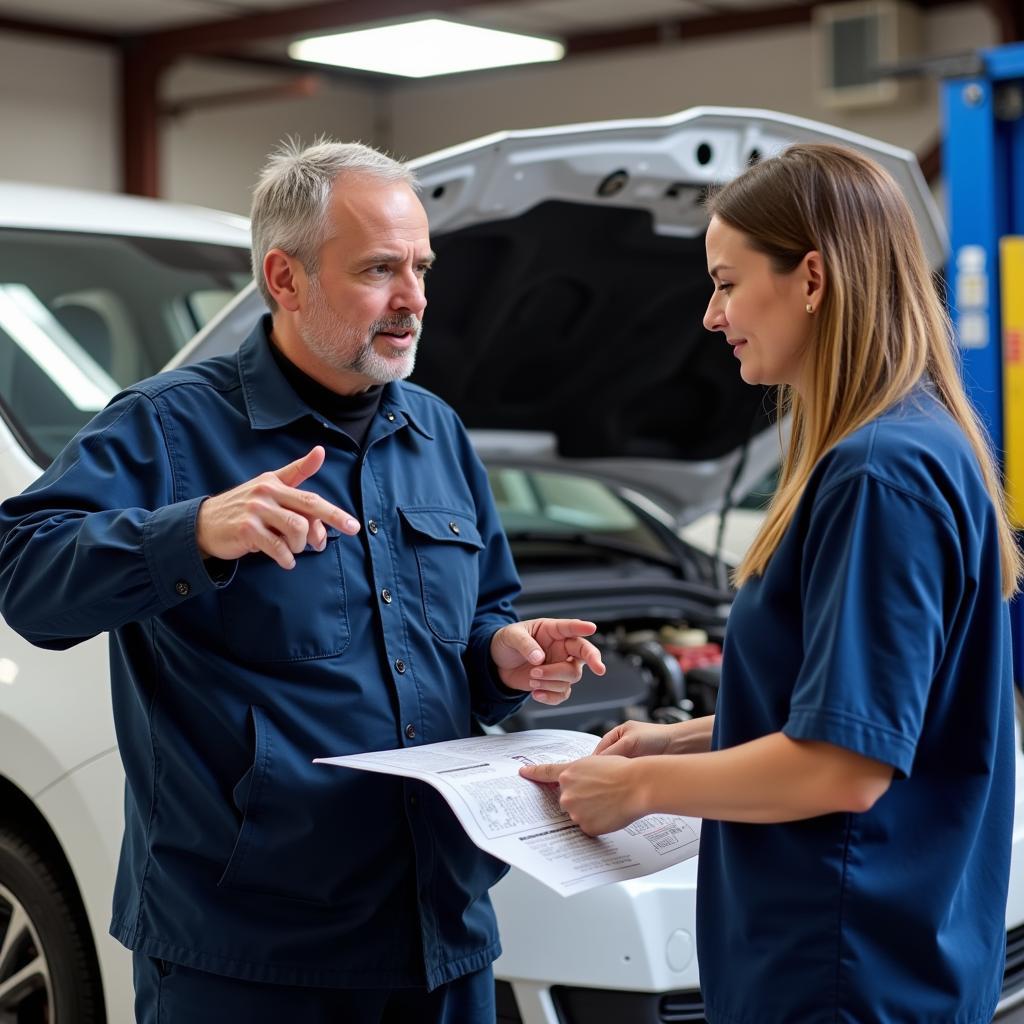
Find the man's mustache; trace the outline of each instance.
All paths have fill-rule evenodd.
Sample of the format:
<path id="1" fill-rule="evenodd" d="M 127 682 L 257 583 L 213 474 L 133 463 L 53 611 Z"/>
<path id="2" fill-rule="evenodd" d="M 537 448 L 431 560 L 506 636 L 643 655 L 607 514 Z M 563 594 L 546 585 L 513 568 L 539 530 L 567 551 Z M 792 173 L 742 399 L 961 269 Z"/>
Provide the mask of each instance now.
<path id="1" fill-rule="evenodd" d="M 370 327 L 370 337 L 379 333 L 403 333 L 408 332 L 418 335 L 422 326 L 421 320 L 417 316 L 411 314 L 400 317 L 381 319 L 373 322 Z"/>

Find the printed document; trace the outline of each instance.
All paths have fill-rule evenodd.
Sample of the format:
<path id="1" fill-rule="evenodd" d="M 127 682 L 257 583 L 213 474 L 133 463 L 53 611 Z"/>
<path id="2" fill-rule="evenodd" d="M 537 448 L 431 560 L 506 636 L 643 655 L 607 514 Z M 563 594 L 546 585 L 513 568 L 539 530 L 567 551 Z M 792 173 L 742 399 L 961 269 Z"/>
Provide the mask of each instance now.
<path id="1" fill-rule="evenodd" d="M 315 759 L 320 763 L 423 780 L 438 790 L 452 808 L 471 840 L 484 851 L 522 870 L 566 897 L 607 883 L 642 876 L 697 855 L 701 820 L 666 814 L 647 815 L 622 830 L 595 839 L 582 832 L 559 806 L 557 788 L 528 781 L 517 774 L 522 765 L 574 760 L 591 754 L 598 740 L 589 734 L 562 730 L 535 730 L 468 738 L 385 751 Z"/>

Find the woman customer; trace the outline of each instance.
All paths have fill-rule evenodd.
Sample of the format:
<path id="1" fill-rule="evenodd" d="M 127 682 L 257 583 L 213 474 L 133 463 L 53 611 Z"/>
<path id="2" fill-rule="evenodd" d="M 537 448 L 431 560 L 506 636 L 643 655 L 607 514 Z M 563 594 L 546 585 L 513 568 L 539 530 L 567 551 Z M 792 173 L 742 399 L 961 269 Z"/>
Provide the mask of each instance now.
<path id="1" fill-rule="evenodd" d="M 779 386 L 781 412 L 792 412 L 792 431 L 777 492 L 759 535 L 738 568 L 716 717 L 671 725 L 628 722 L 605 735 L 592 758 L 522 770 L 526 778 L 560 784 L 562 806 L 588 834 L 605 834 L 653 811 L 704 817 L 698 879 L 698 952 L 707 1018 L 714 1024 L 813 1024 L 824 1021 L 971 1024 L 990 1020 L 1000 992 L 1014 799 L 1013 687 L 1007 602 L 1021 583 L 1022 561 L 1003 506 L 998 473 L 960 380 L 951 332 L 907 204 L 889 175 L 863 155 L 832 145 L 797 145 L 753 167 L 711 197 L 706 247 L 714 292 L 703 321 L 732 347 L 744 382 Z"/>

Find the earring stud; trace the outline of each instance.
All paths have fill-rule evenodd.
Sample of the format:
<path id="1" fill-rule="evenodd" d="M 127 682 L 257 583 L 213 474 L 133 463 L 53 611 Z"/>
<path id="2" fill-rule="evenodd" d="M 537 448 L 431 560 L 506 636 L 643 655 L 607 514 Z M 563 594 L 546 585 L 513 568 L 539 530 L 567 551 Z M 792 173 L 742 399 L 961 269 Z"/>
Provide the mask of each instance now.
<path id="1" fill-rule="evenodd" d="M 813 314 L 814 310 L 813 306 L 809 303 L 807 303 L 805 307 L 807 313 L 809 314 Z"/>

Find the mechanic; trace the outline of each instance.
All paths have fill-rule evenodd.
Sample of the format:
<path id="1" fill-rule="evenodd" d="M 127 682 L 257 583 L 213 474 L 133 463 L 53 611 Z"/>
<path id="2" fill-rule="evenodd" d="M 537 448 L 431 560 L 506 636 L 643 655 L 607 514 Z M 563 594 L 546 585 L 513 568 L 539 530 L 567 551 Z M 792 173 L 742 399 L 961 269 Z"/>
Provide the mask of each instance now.
<path id="1" fill-rule="evenodd" d="M 259 1022 L 494 1022 L 492 961 L 501 952 L 488 890 L 508 869 L 473 846 L 442 798 L 422 783 L 310 763 L 313 758 L 442 741 L 468 735 L 474 719 L 494 724 L 518 708 L 527 694 L 550 705 L 564 700 L 584 668 L 605 671 L 586 621 L 514 618 L 518 580 L 482 467 L 456 414 L 431 393 L 402 381 L 412 372 L 432 259 L 427 218 L 409 169 L 366 146 L 323 141 L 305 149 L 289 144 L 268 161 L 255 192 L 252 217 L 254 274 L 270 310 L 237 352 L 159 375 L 125 390 L 86 426 L 33 486 L 0 507 L 2 613 L 34 645 L 61 650 L 110 630 L 114 715 L 126 776 L 125 831 L 114 899 L 112 934 L 134 952 L 137 1019 L 144 1024 Z"/>
<path id="2" fill-rule="evenodd" d="M 709 199 L 708 264 L 715 288 L 703 323 L 726 336 L 745 382 L 780 386 L 780 413 L 792 412 L 792 431 L 777 493 L 756 539 L 738 569 L 715 717 L 666 726 L 628 722 L 607 733 L 590 759 L 522 770 L 532 780 L 560 783 L 562 807 L 590 834 L 604 834 L 655 810 L 704 817 L 698 874 L 698 953 L 707 1019 L 714 1024 L 820 1024 L 838 1022 L 977 1024 L 991 1020 L 1001 989 L 1014 800 L 1014 705 L 1007 601 L 1019 588 L 1022 566 L 985 436 L 963 390 L 950 329 L 907 204 L 889 175 L 867 158 L 840 146 L 798 145 L 752 167 Z"/>

